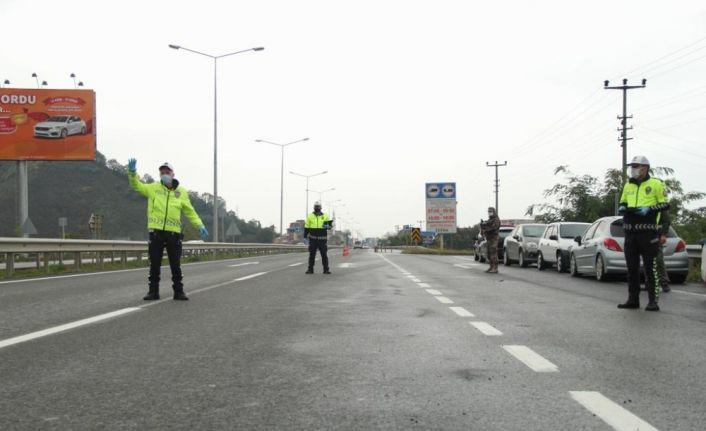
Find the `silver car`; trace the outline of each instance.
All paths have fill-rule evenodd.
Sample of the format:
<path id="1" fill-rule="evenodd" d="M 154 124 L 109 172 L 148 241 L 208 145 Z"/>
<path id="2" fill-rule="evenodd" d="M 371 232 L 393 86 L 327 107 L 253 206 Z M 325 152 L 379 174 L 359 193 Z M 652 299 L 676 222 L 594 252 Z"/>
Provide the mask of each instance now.
<path id="1" fill-rule="evenodd" d="M 538 254 L 538 242 L 544 233 L 547 226 L 546 224 L 520 224 L 514 228 L 512 232 L 506 238 L 504 244 L 504 264 L 510 266 L 513 262 L 517 262 L 522 267 L 526 267 L 531 263 L 536 262 Z"/>
<path id="2" fill-rule="evenodd" d="M 570 250 L 570 272 L 572 276 L 578 276 L 582 274 L 594 275 L 598 281 L 604 281 L 611 275 L 627 275 L 627 269 L 624 252 L 624 234 L 622 217 L 603 217 L 592 224 L 583 236 L 575 238 L 576 243 Z M 666 270 L 672 283 L 684 283 L 687 277 L 689 268 L 687 251 L 685 242 L 670 228 L 666 244 L 662 246 Z"/>
<path id="3" fill-rule="evenodd" d="M 590 223 L 566 222 L 556 222 L 548 225 L 546 230 L 539 242 L 539 250 L 537 260 L 537 269 L 542 270 L 555 266 L 558 272 L 567 272 L 569 267 L 569 248 L 574 245 L 574 238 L 577 236 L 582 236 L 590 225 Z"/>

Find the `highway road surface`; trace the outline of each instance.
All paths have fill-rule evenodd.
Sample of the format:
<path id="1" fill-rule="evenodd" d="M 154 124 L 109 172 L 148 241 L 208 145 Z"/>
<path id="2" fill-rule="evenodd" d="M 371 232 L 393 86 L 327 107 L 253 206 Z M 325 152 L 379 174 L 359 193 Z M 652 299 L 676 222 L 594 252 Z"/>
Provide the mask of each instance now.
<path id="1" fill-rule="evenodd" d="M 420 256 L 355 250 L 348 258 L 333 250 L 331 274 L 305 275 L 304 253 L 184 265 L 188 302 L 171 301 L 169 284 L 162 285 L 163 301 L 144 303 L 147 270 L 141 269 L 0 283 L 0 430 L 38 429 L 341 430 L 403 429 L 436 430 L 703 430 L 706 426 L 706 294 L 701 286 L 682 286 L 663 296 L 661 313 L 617 310 L 616 304 L 626 299 L 626 287 L 621 282 L 601 283 L 534 269 L 500 267 L 501 275 L 483 274 L 484 267 L 465 257 Z"/>

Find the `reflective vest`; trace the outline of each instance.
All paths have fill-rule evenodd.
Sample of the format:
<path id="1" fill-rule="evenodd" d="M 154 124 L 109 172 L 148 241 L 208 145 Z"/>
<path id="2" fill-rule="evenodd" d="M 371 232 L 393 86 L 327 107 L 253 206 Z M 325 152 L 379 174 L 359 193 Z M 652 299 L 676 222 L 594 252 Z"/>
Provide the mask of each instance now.
<path id="1" fill-rule="evenodd" d="M 182 229 L 181 216 L 183 212 L 186 217 L 196 229 L 204 225 L 191 204 L 187 190 L 180 186 L 177 180 L 174 180 L 174 189 L 169 189 L 160 182 L 146 184 L 141 182 L 137 177 L 137 173 L 128 173 L 129 184 L 135 190 L 147 198 L 148 202 L 147 210 L 148 230 L 160 230 L 181 233 Z"/>
<path id="2" fill-rule="evenodd" d="M 644 180 L 640 181 L 632 179 L 625 185 L 620 200 L 620 204 L 630 209 L 645 207 L 651 208 L 649 213 L 644 217 L 629 211 L 624 215 L 624 226 L 626 230 L 634 231 L 637 230 L 660 230 L 659 225 L 662 211 L 668 210 L 670 206 L 668 202 L 666 190 L 662 181 L 658 179 L 648 176 Z"/>
<path id="3" fill-rule="evenodd" d="M 330 220 L 327 214 L 323 213 L 319 215 L 315 213 L 310 213 L 307 217 L 304 228 L 305 228 L 305 236 L 308 236 L 309 238 L 322 240 L 323 239 L 327 239 L 327 230 L 324 223 Z"/>

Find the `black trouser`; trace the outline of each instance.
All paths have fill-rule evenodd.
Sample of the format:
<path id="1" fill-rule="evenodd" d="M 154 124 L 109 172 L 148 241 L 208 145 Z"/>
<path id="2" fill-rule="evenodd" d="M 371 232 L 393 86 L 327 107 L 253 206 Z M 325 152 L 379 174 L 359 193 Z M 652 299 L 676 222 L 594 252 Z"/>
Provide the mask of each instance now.
<path id="1" fill-rule="evenodd" d="M 327 253 L 327 239 L 313 239 L 309 238 L 309 256 L 308 267 L 309 271 L 313 271 L 317 249 L 320 253 L 324 271 L 329 271 L 329 263 Z"/>
<path id="2" fill-rule="evenodd" d="M 161 266 L 164 248 L 166 247 L 167 253 L 172 275 L 172 281 L 174 292 L 183 292 L 182 274 L 180 261 L 182 249 L 182 237 L 180 233 L 171 232 L 159 230 L 150 231 L 149 238 L 149 254 L 150 264 L 149 287 L 150 293 L 158 293 L 160 280 Z"/>
<path id="3" fill-rule="evenodd" d="M 625 241 L 625 256 L 628 273 L 628 278 L 629 302 L 639 303 L 640 283 L 640 256 L 644 264 L 646 288 L 648 293 L 649 302 L 657 302 L 661 291 L 659 276 L 657 269 L 657 257 L 660 246 L 658 233 L 651 231 L 638 231 L 636 232 L 626 232 Z"/>

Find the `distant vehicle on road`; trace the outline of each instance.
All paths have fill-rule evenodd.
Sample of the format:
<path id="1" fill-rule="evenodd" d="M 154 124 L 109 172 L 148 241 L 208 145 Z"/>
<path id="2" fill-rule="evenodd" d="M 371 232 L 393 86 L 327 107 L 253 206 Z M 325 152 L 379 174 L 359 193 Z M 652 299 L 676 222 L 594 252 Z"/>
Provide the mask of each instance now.
<path id="1" fill-rule="evenodd" d="M 625 236 L 622 217 L 612 216 L 602 218 L 591 224 L 584 234 L 575 238 L 575 245 L 571 247 L 569 271 L 575 277 L 584 274 L 594 275 L 598 281 L 603 281 L 612 275 L 627 275 L 627 268 L 624 253 L 624 242 Z M 665 266 L 671 282 L 677 284 L 685 283 L 689 268 L 686 244 L 671 227 L 667 237 L 667 242 L 663 247 Z"/>
<path id="2" fill-rule="evenodd" d="M 583 235 L 591 223 L 564 222 L 556 222 L 548 225 L 538 245 L 539 249 L 537 259 L 537 268 L 542 271 L 555 265 L 558 272 L 567 272 L 569 267 L 569 248 L 574 245 L 574 238 Z"/>
<path id="3" fill-rule="evenodd" d="M 354 249 L 363 249 L 362 242 L 357 240 L 357 241 L 354 242 Z"/>
<path id="4" fill-rule="evenodd" d="M 547 226 L 546 224 L 538 224 L 521 224 L 515 227 L 505 240 L 504 245 L 504 264 L 509 266 L 516 261 L 522 267 L 526 267 L 531 263 L 536 262 L 538 253 L 538 242 L 544 233 Z"/>
<path id="5" fill-rule="evenodd" d="M 513 230 L 515 228 L 506 226 L 502 226 L 499 228 L 498 243 L 498 256 L 499 260 L 504 260 L 504 244 L 505 238 L 507 238 Z M 478 247 L 479 251 L 479 261 L 485 263 L 488 259 L 488 253 L 487 240 L 483 239 Z"/>
<path id="6" fill-rule="evenodd" d="M 87 130 L 86 123 L 79 116 L 72 116 L 65 115 L 61 116 L 52 116 L 34 126 L 34 137 L 61 138 L 65 138 L 69 136 L 78 134 L 82 135 L 86 134 Z"/>

